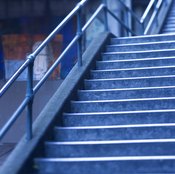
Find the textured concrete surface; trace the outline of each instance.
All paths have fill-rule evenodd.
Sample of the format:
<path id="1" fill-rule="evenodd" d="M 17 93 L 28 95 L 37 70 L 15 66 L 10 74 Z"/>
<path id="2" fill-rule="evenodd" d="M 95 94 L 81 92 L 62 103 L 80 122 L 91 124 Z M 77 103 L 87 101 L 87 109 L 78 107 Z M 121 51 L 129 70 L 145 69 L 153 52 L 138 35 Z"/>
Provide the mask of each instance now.
<path id="1" fill-rule="evenodd" d="M 79 65 L 74 66 L 74 67 L 62 84 L 51 99 L 38 117 L 33 127 L 34 138 L 29 142 L 26 142 L 25 137 L 22 139 L 18 145 L 15 150 L 9 157 L 6 162 L 1 169 L 0 172 L 4 174 L 18 174 L 21 168 L 24 164 L 27 164 L 27 161 L 32 154 L 35 149 L 47 131 L 48 134 L 50 129 L 52 131 L 52 127 L 55 122 L 59 122 L 60 117 L 59 119 L 60 114 L 58 113 L 62 112 L 63 108 L 63 107 L 67 106 L 66 109 L 68 109 L 69 105 L 66 105 L 70 97 L 72 97 L 79 86 L 81 81 L 84 77 L 88 75 L 87 72 L 88 69 L 93 66 L 95 62 L 95 58 L 99 57 L 101 51 L 104 47 L 104 46 L 108 41 L 110 34 L 111 33 L 102 33 L 101 35 L 94 40 L 86 51 L 83 56 L 83 65 L 85 66 L 79 67 L 77 66 Z M 24 168 L 24 170 L 20 172 L 27 174 L 25 173 L 29 172 Z M 16 159 L 18 158 L 19 154 L 24 154 L 17 161 Z"/>
<path id="2" fill-rule="evenodd" d="M 0 165 L 1 167 L 7 158 L 11 153 L 14 149 L 16 145 L 15 143 L 3 143 L 5 144 L 0 144 Z"/>

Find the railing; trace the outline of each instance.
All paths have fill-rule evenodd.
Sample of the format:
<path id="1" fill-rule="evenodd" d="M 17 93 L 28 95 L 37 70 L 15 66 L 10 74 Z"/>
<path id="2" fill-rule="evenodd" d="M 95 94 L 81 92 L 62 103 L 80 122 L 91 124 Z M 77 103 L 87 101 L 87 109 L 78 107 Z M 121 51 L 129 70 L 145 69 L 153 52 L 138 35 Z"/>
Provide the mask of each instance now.
<path id="1" fill-rule="evenodd" d="M 83 0 L 76 5 L 76 6 L 64 19 L 55 29 L 41 44 L 35 51 L 28 56 L 26 60 L 23 64 L 9 80 L 3 87 L 0 91 L 0 97 L 2 97 L 8 90 L 21 74 L 27 69 L 28 73 L 26 95 L 24 99 L 20 105 L 8 121 L 0 131 L 0 139 L 2 139 L 7 132 L 12 126 L 17 119 L 18 119 L 25 108 L 27 108 L 27 129 L 26 127 L 27 135 L 27 140 L 30 140 L 32 137 L 32 128 L 33 106 L 33 100 L 36 94 L 40 88 L 48 78 L 58 65 L 67 52 L 77 43 L 77 49 L 78 65 L 82 67 L 82 38 L 85 32 L 89 26 L 100 13 L 104 12 L 104 21 L 105 31 L 109 30 L 108 25 L 108 14 L 109 14 L 120 23 L 123 28 L 129 33 L 136 36 L 136 33 L 130 28 L 107 7 L 107 1 L 105 0 L 99 6 L 91 17 L 83 27 L 82 24 L 82 9 L 90 0 Z M 56 35 L 76 14 L 77 18 L 77 32 L 75 36 L 69 44 L 49 69 L 38 83 L 34 87 L 33 82 L 33 70 L 34 62 L 38 55 L 49 43 Z M 136 14 L 129 8 L 124 4 L 122 0 L 118 0 L 123 6 L 132 16 L 139 24 L 143 26 L 144 30 L 143 34 L 146 34 L 150 28 L 158 13 L 162 3 L 162 0 L 151 0 L 144 14 L 140 20 L 138 18 Z M 150 12 L 153 6 L 157 7 L 153 11 L 150 21 L 145 28 L 145 20 Z"/>
<path id="2" fill-rule="evenodd" d="M 160 11 L 163 4 L 167 6 L 168 0 L 150 0 L 150 1 L 145 11 L 140 19 L 138 17 L 130 8 L 126 6 L 126 5 L 122 0 L 118 0 L 125 10 L 126 12 L 130 13 L 130 14 L 134 20 L 135 21 L 141 26 L 142 30 L 142 34 L 145 35 L 149 34 L 149 33 L 151 29 L 154 25 L 155 20 L 156 22 L 156 26 L 158 23 L 158 16 Z M 123 23 L 119 21 L 121 24 Z M 128 21 L 128 19 L 125 20 Z M 129 24 L 124 24 L 127 25 Z"/>

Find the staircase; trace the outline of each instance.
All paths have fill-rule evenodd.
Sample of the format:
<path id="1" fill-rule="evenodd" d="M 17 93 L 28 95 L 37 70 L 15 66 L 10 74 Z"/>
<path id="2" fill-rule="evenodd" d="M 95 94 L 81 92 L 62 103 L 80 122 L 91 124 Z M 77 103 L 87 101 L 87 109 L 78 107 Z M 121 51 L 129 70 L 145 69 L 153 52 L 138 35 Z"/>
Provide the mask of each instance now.
<path id="1" fill-rule="evenodd" d="M 165 22 L 163 26 L 161 34 L 162 33 L 174 33 L 175 31 L 175 1 L 173 0 L 172 3 L 171 7 L 166 18 Z"/>
<path id="2" fill-rule="evenodd" d="M 106 46 L 106 52 L 102 53 L 100 58 L 96 63 L 96 68 L 91 70 L 89 79 L 84 79 L 84 88 L 77 91 L 77 98 L 71 101 L 71 112 L 62 114 L 62 126 L 56 126 L 53 128 L 54 134 L 54 140 L 45 142 L 45 155 L 39 158 L 35 158 L 35 172 L 45 174 L 68 174 L 72 173 L 77 174 L 109 174 L 118 173 L 122 174 L 131 173 L 175 173 L 175 76 L 175 35 L 170 34 L 168 35 L 144 36 L 125 38 L 112 38 L 110 45 Z"/>

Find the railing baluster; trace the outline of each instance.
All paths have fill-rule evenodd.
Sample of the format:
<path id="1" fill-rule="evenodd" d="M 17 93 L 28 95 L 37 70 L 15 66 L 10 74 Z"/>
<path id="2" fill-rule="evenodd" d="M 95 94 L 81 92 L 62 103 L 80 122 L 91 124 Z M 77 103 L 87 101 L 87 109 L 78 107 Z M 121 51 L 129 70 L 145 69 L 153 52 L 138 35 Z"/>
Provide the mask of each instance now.
<path id="1" fill-rule="evenodd" d="M 30 101 L 28 102 L 27 107 L 27 111 L 26 126 L 27 137 L 26 138 L 28 141 L 31 140 L 33 135 L 32 134 L 32 128 L 33 112 L 33 73 L 34 57 L 30 55 L 29 54 L 28 59 L 30 59 L 30 63 L 28 67 L 28 71 L 27 84 L 26 97 L 29 98 Z"/>
<path id="2" fill-rule="evenodd" d="M 105 31 L 109 31 L 108 23 L 107 10 L 107 0 L 103 0 L 103 4 L 105 5 L 104 10 L 104 21 Z"/>
<path id="3" fill-rule="evenodd" d="M 77 13 L 77 34 L 79 37 L 78 41 L 77 42 L 77 50 L 78 62 L 78 66 L 82 66 L 82 12 L 81 8 L 80 8 Z"/>

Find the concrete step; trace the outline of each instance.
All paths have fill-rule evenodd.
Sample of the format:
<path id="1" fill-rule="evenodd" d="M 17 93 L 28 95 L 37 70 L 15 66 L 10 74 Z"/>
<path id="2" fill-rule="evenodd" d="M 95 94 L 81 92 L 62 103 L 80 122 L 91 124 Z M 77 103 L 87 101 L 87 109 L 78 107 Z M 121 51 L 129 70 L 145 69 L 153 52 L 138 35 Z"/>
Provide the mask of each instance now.
<path id="1" fill-rule="evenodd" d="M 165 28 L 161 31 L 166 32 L 175 32 L 175 28 Z"/>
<path id="2" fill-rule="evenodd" d="M 125 99 L 130 99 L 143 98 L 147 98 L 166 97 L 170 97 L 175 96 L 175 86 L 166 86 L 162 87 L 156 87 L 138 88 L 133 88 L 117 89 L 91 90 L 79 90 L 78 93 L 78 100 L 81 101 L 100 100 L 106 100 Z"/>
<path id="3" fill-rule="evenodd" d="M 115 173 L 124 174 L 128 174 L 133 173 L 131 174 L 156 173 L 175 173 L 175 156 L 150 156 L 148 157 L 142 156 L 138 157 L 117 157 L 85 158 L 56 158 L 36 159 L 35 161 L 37 165 L 40 169 L 39 173 L 42 174 L 55 174 L 55 171 L 60 174 L 71 174 L 73 170 L 75 174 L 110 174 Z"/>
<path id="4" fill-rule="evenodd" d="M 154 50 L 170 49 L 174 49 L 175 47 L 175 41 L 165 41 L 163 42 L 157 42 L 141 43 L 134 44 L 118 45 L 109 45 L 106 47 L 106 51 L 109 52 L 118 52 L 133 51 L 137 51 Z M 170 29 L 172 28 L 168 28 L 168 30 Z M 165 28 L 163 31 L 166 30 Z M 175 28 L 172 29 L 175 30 Z"/>
<path id="5" fill-rule="evenodd" d="M 112 38 L 111 40 L 111 44 L 125 44 L 138 43 L 153 42 L 172 40 L 172 41 L 175 40 L 175 35 L 169 34 L 162 34 L 158 35 L 154 35 L 140 36 L 136 36 L 128 38 L 129 37 L 116 38 Z"/>
<path id="6" fill-rule="evenodd" d="M 164 28 L 175 28 L 175 23 L 168 23 L 164 25 Z"/>
<path id="7" fill-rule="evenodd" d="M 103 79 L 118 78 L 139 77 L 154 76 L 174 75 L 175 75 L 175 66 L 156 66 L 158 67 L 153 67 L 135 68 L 116 69 L 100 70 L 91 70 L 91 78 L 94 79 Z"/>
<path id="8" fill-rule="evenodd" d="M 175 32 L 165 31 L 163 32 L 161 32 L 165 34 L 170 33 L 175 33 Z"/>
<path id="9" fill-rule="evenodd" d="M 125 125 L 115 126 L 117 125 L 111 126 L 99 126 L 79 127 L 55 127 L 54 131 L 55 133 L 55 140 L 53 141 L 60 141 L 64 142 L 71 141 L 96 141 L 117 140 L 133 140 L 154 139 L 174 139 L 175 137 L 175 133 L 174 135 L 175 129 L 175 124 L 169 123 L 171 124 L 165 123 L 167 124 L 151 124 L 131 125 Z"/>
<path id="10" fill-rule="evenodd" d="M 96 112 L 110 112 L 125 111 L 129 111 L 148 110 L 156 110 L 171 109 L 175 109 L 175 97 L 168 97 L 164 98 L 149 98 L 133 99 L 129 99 L 111 100 L 106 100 L 88 101 L 71 101 L 71 111 L 77 113 L 86 113 L 91 112 L 89 113 Z"/>
<path id="11" fill-rule="evenodd" d="M 101 157 L 130 156 L 152 156 L 175 155 L 175 139 L 157 139 L 153 140 L 136 140 L 114 141 L 101 141 L 69 142 L 47 142 L 45 143 L 45 147 L 46 151 L 45 154 L 47 158 L 55 158 L 59 157 L 60 158 L 91 157 Z"/>
<path id="12" fill-rule="evenodd" d="M 175 57 L 168 57 L 170 58 L 165 57 L 161 58 L 157 57 L 159 58 L 152 58 L 136 59 L 117 60 L 105 61 L 97 61 L 96 64 L 96 69 L 99 70 L 115 69 L 128 68 L 135 68 L 140 67 L 138 68 L 147 67 L 164 66 L 170 66 L 175 65 Z"/>
<path id="13" fill-rule="evenodd" d="M 65 113 L 63 114 L 62 125 L 67 127 L 71 127 L 76 126 L 76 127 L 81 126 L 101 126 L 118 125 L 137 124 L 144 124 L 171 123 L 175 123 L 175 119 L 174 114 L 175 116 L 175 110 L 171 109 L 173 110 L 157 110 L 137 111 L 133 111 L 113 112 L 104 112 L 84 113 Z"/>
<path id="14" fill-rule="evenodd" d="M 93 79 L 85 80 L 85 89 L 88 90 L 106 89 L 110 89 L 127 88 L 136 88 L 149 87 L 153 87 L 170 86 L 174 86 L 175 84 L 175 76 L 173 75 L 171 76 L 158 76 L 142 77 L 124 78 L 106 79 Z"/>
<path id="15" fill-rule="evenodd" d="M 102 60 L 106 61 L 107 60 L 120 60 L 135 59 L 150 58 L 171 57 L 175 56 L 175 49 L 167 49 L 163 50 L 156 50 L 142 51 L 138 51 L 122 52 L 112 52 L 102 53 Z"/>
<path id="16" fill-rule="evenodd" d="M 175 17 L 169 15 L 167 19 L 170 19 L 175 20 Z"/>

